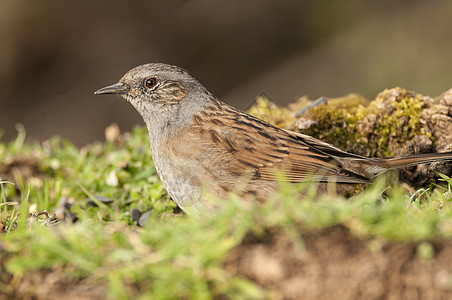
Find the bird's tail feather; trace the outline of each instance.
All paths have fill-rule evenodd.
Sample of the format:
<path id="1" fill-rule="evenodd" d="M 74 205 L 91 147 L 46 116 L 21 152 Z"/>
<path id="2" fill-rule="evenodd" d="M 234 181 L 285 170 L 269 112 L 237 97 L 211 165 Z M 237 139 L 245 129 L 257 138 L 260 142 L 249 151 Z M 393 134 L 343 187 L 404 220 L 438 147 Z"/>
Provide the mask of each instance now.
<path id="1" fill-rule="evenodd" d="M 379 166 L 388 169 L 400 168 L 405 167 L 415 166 L 415 165 L 435 162 L 442 161 L 452 160 L 452 153 L 448 152 L 449 153 L 431 153 L 414 155 L 410 156 L 400 157 L 394 157 L 390 158 L 380 159 L 375 164 Z"/>
<path id="2" fill-rule="evenodd" d="M 379 175 L 391 169 L 395 169 L 400 168 L 435 162 L 452 160 L 452 152 L 446 153 L 431 153 L 400 157 L 380 158 L 371 158 L 366 161 L 361 160 L 361 163 L 363 163 L 363 173 L 366 177 L 371 178 Z"/>

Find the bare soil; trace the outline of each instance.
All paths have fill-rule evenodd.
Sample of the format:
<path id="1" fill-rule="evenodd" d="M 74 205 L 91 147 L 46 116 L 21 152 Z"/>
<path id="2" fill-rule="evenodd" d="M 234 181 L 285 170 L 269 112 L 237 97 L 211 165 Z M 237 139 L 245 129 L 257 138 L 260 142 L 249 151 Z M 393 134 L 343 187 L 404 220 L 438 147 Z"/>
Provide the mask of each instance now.
<path id="1" fill-rule="evenodd" d="M 390 242 L 381 239 L 359 238 L 353 235 L 343 226 L 336 226 L 328 229 L 308 231 L 302 234 L 302 243 L 296 246 L 287 236 L 276 229 L 268 232 L 262 238 L 249 234 L 228 256 L 224 267 L 231 273 L 247 278 L 270 291 L 278 299 L 452 299 L 452 240 L 441 240 L 419 243 L 410 242 L 406 243 Z M 77 281 L 64 278 L 58 269 L 36 271 L 27 275 L 18 282 L 3 272 L 2 261 L 6 256 L 0 255 L 1 282 L 9 284 L 9 288 L 0 292 L 0 298 L 5 297 L 9 299 L 68 299 L 97 299 L 105 297 L 106 285 L 81 279 Z M 432 256 L 420 255 L 422 246 L 433 249 Z"/>
<path id="2" fill-rule="evenodd" d="M 324 230 L 310 231 L 302 234 L 305 250 L 298 250 L 290 240 L 277 232 L 268 234 L 263 238 L 249 237 L 230 253 L 226 266 L 230 272 L 250 279 L 262 286 L 274 291 L 285 299 L 452 299 L 452 242 L 441 240 L 425 243 L 405 243 L 391 242 L 375 239 L 361 239 L 350 234 L 347 228 L 339 226 Z M 418 254 L 423 246 L 434 249 L 432 258 Z"/>

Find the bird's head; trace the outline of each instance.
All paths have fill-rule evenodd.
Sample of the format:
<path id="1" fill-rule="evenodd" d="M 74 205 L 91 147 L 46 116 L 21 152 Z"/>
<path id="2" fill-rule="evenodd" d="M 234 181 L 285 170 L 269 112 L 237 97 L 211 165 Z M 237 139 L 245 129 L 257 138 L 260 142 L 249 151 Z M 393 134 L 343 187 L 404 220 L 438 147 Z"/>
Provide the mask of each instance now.
<path id="1" fill-rule="evenodd" d="M 134 68 L 129 71 L 120 79 L 118 83 L 99 89 L 93 94 L 118 94 L 124 98 L 133 105 L 143 118 L 149 129 L 155 126 L 163 126 L 161 123 L 167 124 L 174 123 L 176 119 L 180 122 L 185 121 L 189 121 L 191 116 L 199 111 L 203 106 L 212 96 L 200 83 L 185 70 L 176 66 L 159 63 L 149 63 Z"/>

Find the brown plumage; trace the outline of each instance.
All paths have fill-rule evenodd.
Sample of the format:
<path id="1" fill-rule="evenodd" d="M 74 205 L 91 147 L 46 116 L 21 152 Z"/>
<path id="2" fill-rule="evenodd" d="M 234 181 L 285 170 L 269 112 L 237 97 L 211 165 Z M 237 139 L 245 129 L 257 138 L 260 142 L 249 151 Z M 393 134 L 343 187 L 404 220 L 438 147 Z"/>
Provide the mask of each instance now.
<path id="1" fill-rule="evenodd" d="M 338 192 L 346 192 L 353 188 L 355 184 L 367 183 L 374 177 L 390 169 L 452 159 L 452 153 L 436 153 L 394 158 L 367 158 L 347 152 L 312 137 L 276 127 L 222 102 L 216 98 L 186 71 L 180 68 L 163 64 L 146 64 L 130 70 L 117 84 L 98 90 L 95 94 L 112 93 L 120 94 L 132 104 L 142 116 L 149 130 L 151 148 L 155 165 L 163 184 L 176 203 L 184 210 L 198 209 L 206 204 L 205 191 L 221 196 L 226 196 L 232 192 L 237 192 L 245 198 L 264 200 L 278 189 L 277 180 L 284 180 L 292 182 L 301 182 L 309 180 L 320 182 L 320 189 L 326 189 L 326 183 L 333 181 L 337 183 Z"/>

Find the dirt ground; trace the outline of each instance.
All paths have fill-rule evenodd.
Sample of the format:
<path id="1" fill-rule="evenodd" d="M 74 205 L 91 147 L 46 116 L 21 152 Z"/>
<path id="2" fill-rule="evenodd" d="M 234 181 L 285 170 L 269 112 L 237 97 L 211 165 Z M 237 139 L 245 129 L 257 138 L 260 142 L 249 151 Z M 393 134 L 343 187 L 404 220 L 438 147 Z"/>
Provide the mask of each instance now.
<path id="1" fill-rule="evenodd" d="M 233 274 L 245 277 L 270 290 L 272 298 L 281 299 L 452 299 L 452 241 L 435 241 L 428 243 L 407 243 L 389 242 L 377 239 L 361 239 L 351 235 L 346 227 L 339 226 L 323 230 L 310 231 L 302 234 L 302 247 L 296 246 L 286 237 L 277 230 L 270 232 L 259 238 L 249 234 L 229 255 L 224 267 Z M 15 290 L 0 294 L 10 299 L 85 299 L 99 299 L 105 296 L 106 286 L 84 280 L 76 282 L 64 280 L 57 270 L 31 274 L 15 285 Z M 432 255 L 422 255 L 422 249 L 430 249 Z M 3 282 L 9 278 L 2 276 Z"/>
<path id="2" fill-rule="evenodd" d="M 276 233 L 269 233 L 263 240 L 250 236 L 230 253 L 226 267 L 232 273 L 246 277 L 269 289 L 273 290 L 285 299 L 428 299 L 452 299 L 452 241 L 436 241 L 429 243 L 405 243 L 389 242 L 378 240 L 360 239 L 351 235 L 345 227 L 337 226 L 326 230 L 308 232 L 302 235 L 305 251 L 297 251 L 292 242 Z M 434 250 L 431 257 L 420 254 L 424 248 Z"/>

